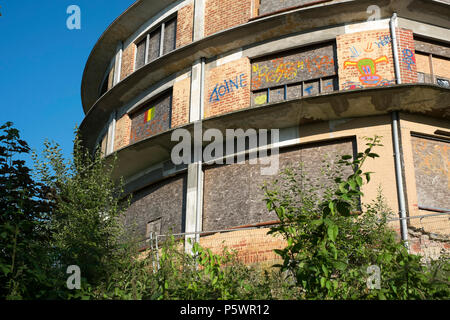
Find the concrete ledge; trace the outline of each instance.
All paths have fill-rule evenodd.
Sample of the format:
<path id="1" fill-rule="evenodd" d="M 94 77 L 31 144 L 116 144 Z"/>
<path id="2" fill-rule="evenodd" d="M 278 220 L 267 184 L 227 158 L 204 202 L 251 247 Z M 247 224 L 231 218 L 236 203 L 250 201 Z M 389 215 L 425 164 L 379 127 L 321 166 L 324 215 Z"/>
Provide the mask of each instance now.
<path id="1" fill-rule="evenodd" d="M 218 129 L 224 134 L 226 129 L 240 128 L 245 129 L 279 129 L 297 126 L 308 123 L 319 122 L 344 118 L 352 118 L 387 114 L 395 110 L 419 114 L 442 119 L 450 119 L 450 89 L 428 84 L 409 84 L 396 86 L 337 92 L 248 108 L 223 115 L 202 120 L 203 131 L 211 128 Z M 118 150 L 106 158 L 112 159 L 113 155 L 117 153 L 118 161 L 114 174 L 114 178 L 133 176 L 151 166 L 165 161 L 170 160 L 171 149 L 179 142 L 171 141 L 172 132 L 178 128 L 169 130 Z M 179 128 L 187 129 L 193 138 L 194 122 Z"/>

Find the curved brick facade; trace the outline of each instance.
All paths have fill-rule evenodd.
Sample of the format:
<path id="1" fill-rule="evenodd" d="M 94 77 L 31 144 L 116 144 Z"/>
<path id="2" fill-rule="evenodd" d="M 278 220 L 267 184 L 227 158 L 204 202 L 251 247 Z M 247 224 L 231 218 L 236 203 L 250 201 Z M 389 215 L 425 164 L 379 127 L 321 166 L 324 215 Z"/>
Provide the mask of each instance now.
<path id="1" fill-rule="evenodd" d="M 414 251 L 421 251 L 419 233 L 440 235 L 438 247 L 448 251 L 449 245 L 443 240 L 450 230 L 448 215 L 419 219 L 413 217 L 450 210 L 450 150 L 449 146 L 450 34 L 448 22 L 449 5 L 438 1 L 413 1 L 415 6 L 399 5 L 399 1 L 379 1 L 380 16 L 374 20 L 366 10 L 373 1 L 237 0 L 203 0 L 167 1 L 166 7 L 145 18 L 133 12 L 140 7 L 152 8 L 151 0 L 140 0 L 119 19 L 125 31 L 127 22 L 140 26 L 117 35 L 117 50 L 109 53 L 110 63 L 104 66 L 103 82 L 97 84 L 99 94 L 96 103 L 83 106 L 89 111 L 81 127 L 90 149 L 100 147 L 106 156 L 116 151 L 120 159 L 116 174 L 125 178 L 127 192 L 136 195 L 126 220 L 135 222 L 135 231 L 144 237 L 150 231 L 198 232 L 260 224 L 276 219 L 265 210 L 260 187 L 266 178 L 260 174 L 260 164 L 198 164 L 174 165 L 169 154 L 175 144 L 170 137 L 176 127 L 192 130 L 194 122 L 202 121 L 206 128 L 216 128 L 224 133 L 226 129 L 280 129 L 280 169 L 302 160 L 312 172 L 324 161 L 324 155 L 331 159 L 337 155 L 354 154 L 364 149 L 366 136 L 382 135 L 384 146 L 377 151 L 382 157 L 367 164 L 367 170 L 376 172 L 373 182 L 365 188 L 364 203 L 375 198 L 377 188 L 381 184 L 389 205 L 395 212 L 399 211 L 393 154 L 391 111 L 399 111 L 404 186 Z M 394 11 L 398 17 L 395 24 L 396 47 L 390 21 Z M 91 82 L 89 66 L 85 72 L 84 84 Z M 118 28 L 114 24 L 106 32 L 111 39 L 116 35 L 107 33 Z M 94 54 L 90 59 L 108 60 Z M 93 52 L 101 52 L 101 41 Z M 246 261 L 254 261 L 246 250 Z"/>

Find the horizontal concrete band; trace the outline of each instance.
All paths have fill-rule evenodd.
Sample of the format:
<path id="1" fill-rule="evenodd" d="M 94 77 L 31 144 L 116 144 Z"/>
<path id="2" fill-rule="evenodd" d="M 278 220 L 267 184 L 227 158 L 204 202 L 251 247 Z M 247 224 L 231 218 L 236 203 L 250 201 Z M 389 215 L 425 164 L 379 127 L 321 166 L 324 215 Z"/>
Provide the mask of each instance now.
<path id="1" fill-rule="evenodd" d="M 244 109 L 227 114 L 202 120 L 203 130 L 212 129 L 217 129 L 224 133 L 228 129 L 239 128 L 244 130 L 251 129 L 280 129 L 303 125 L 309 123 L 348 118 L 371 116 L 387 114 L 394 110 L 430 116 L 435 118 L 448 119 L 450 115 L 448 111 L 450 96 L 450 90 L 436 85 L 426 84 L 410 84 L 397 86 L 336 92 L 333 93 L 253 107 Z M 112 159 L 117 153 L 118 161 L 114 177 L 130 177 L 151 167 L 170 160 L 171 150 L 179 142 L 170 140 L 175 127 L 169 130 L 123 148 L 108 156 L 107 159 Z M 193 137 L 195 123 L 191 123 L 181 127 L 189 131 Z M 160 167 L 161 172 L 173 170 L 175 168 L 166 168 Z"/>

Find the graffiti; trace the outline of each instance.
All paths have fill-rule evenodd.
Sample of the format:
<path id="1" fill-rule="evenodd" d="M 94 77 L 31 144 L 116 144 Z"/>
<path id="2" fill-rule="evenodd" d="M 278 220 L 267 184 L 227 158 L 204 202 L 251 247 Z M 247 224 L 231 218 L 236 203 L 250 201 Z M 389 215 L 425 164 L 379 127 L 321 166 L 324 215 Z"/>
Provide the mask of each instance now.
<path id="1" fill-rule="evenodd" d="M 364 48 L 364 51 L 369 53 L 373 51 L 374 50 L 373 48 L 373 44 L 370 42 L 368 42 L 366 48 L 365 50 Z"/>
<path id="2" fill-rule="evenodd" d="M 355 62 L 353 61 L 345 61 L 344 66 L 344 70 L 350 66 L 356 66 L 361 74 L 359 78 L 361 83 L 366 85 L 373 86 L 378 85 L 382 80 L 381 76 L 376 74 L 376 65 L 383 62 L 388 63 L 390 62 L 386 56 L 383 56 L 375 60 L 369 58 L 365 58 Z"/>
<path id="3" fill-rule="evenodd" d="M 313 88 L 313 86 L 309 86 L 305 88 L 305 95 L 311 95 Z"/>
<path id="4" fill-rule="evenodd" d="M 333 80 L 330 80 L 328 81 L 324 84 L 323 91 L 333 91 L 334 87 L 333 82 Z"/>
<path id="5" fill-rule="evenodd" d="M 413 146 L 416 165 L 417 169 L 422 171 L 423 174 L 430 176 L 439 176 L 447 180 L 447 185 L 450 189 L 450 174 L 449 170 L 450 166 L 450 148 L 448 145 L 440 144 L 436 144 L 428 141 L 424 139 L 418 141 L 414 141 Z"/>
<path id="6" fill-rule="evenodd" d="M 252 83 L 252 88 L 255 89 L 261 88 L 263 84 L 268 85 L 291 82 L 295 80 L 300 81 L 310 78 L 334 74 L 334 58 L 326 55 L 292 61 L 285 61 L 284 58 L 280 58 L 271 60 L 269 65 L 265 64 L 253 64 L 252 67 L 253 76 Z"/>
<path id="7" fill-rule="evenodd" d="M 145 123 L 149 122 L 153 120 L 155 116 L 155 107 L 153 107 L 146 111 L 144 119 Z"/>
<path id="8" fill-rule="evenodd" d="M 407 66 L 408 70 L 412 70 L 412 69 L 411 65 L 415 65 L 416 63 L 414 53 L 409 49 L 403 49 L 403 60 L 404 62 Z"/>
<path id="9" fill-rule="evenodd" d="M 362 89 L 365 87 L 360 84 L 361 83 L 350 81 L 348 81 L 342 84 L 343 91 L 344 90 L 351 90 Z M 390 80 L 384 79 L 380 81 L 378 85 L 372 87 L 381 87 L 395 85 L 395 80 Z"/>
<path id="10" fill-rule="evenodd" d="M 243 88 L 247 86 L 246 81 L 246 77 L 248 77 L 244 74 L 239 75 L 241 76 L 236 76 L 235 80 L 230 79 L 228 80 L 224 80 L 224 84 L 219 85 L 219 83 L 217 83 L 210 96 L 209 102 L 215 102 L 220 101 L 222 97 L 230 93 L 230 92 L 234 92 L 234 89 L 239 90 L 237 89 Z"/>
<path id="11" fill-rule="evenodd" d="M 267 95 L 265 94 L 263 95 L 257 96 L 254 100 L 255 104 L 258 105 L 265 104 L 267 101 Z"/>
<path id="12" fill-rule="evenodd" d="M 377 44 L 378 48 L 384 47 L 385 46 L 391 43 L 392 39 L 390 35 L 386 35 L 383 37 L 379 36 L 379 42 L 374 42 Z"/>
<path id="13" fill-rule="evenodd" d="M 358 49 L 353 46 L 353 47 L 350 48 L 351 56 L 351 58 L 355 58 L 360 56 L 361 54 L 360 50 L 359 52 Z"/>

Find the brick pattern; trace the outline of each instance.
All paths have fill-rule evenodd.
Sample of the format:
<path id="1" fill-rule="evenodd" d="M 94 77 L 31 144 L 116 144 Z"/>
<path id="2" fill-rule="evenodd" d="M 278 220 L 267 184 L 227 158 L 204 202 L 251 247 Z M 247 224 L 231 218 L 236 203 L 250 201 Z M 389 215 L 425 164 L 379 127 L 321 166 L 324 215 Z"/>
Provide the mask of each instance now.
<path id="1" fill-rule="evenodd" d="M 205 36 L 208 36 L 218 32 L 224 30 L 246 23 L 251 17 L 252 0 L 242 0 L 238 1 L 232 0 L 207 0 L 205 8 Z"/>
<path id="2" fill-rule="evenodd" d="M 282 249 L 286 247 L 287 243 L 282 237 L 278 236 L 266 235 L 270 228 L 259 228 L 261 229 L 243 230 L 224 233 L 219 233 L 209 236 L 200 237 L 200 245 L 210 249 L 214 254 L 221 254 L 225 247 L 232 251 L 236 251 L 239 260 L 246 264 L 261 263 L 272 265 L 281 261 L 280 257 L 274 253 L 273 249 Z"/>
<path id="3" fill-rule="evenodd" d="M 339 74 L 339 86 L 341 90 L 347 90 L 365 88 L 378 86 L 395 85 L 395 74 L 392 50 L 392 42 L 389 29 L 382 30 L 368 31 L 342 35 L 337 37 L 337 50 Z"/>
<path id="4" fill-rule="evenodd" d="M 398 49 L 398 53 L 400 69 L 402 83 L 417 83 L 417 67 L 415 53 L 415 45 L 412 31 L 405 29 L 397 29 Z"/>
<path id="5" fill-rule="evenodd" d="M 131 120 L 128 114 L 124 114 L 121 118 L 117 120 L 116 125 L 115 135 L 114 142 L 114 151 L 118 150 L 129 145 L 130 141 L 131 124 Z"/>
<path id="6" fill-rule="evenodd" d="M 128 76 L 129 75 L 134 71 L 135 57 L 135 53 L 136 47 L 134 43 L 131 43 L 123 52 L 122 57 L 121 76 L 121 80 Z"/>
<path id="7" fill-rule="evenodd" d="M 176 48 L 178 48 L 188 44 L 192 42 L 193 36 L 193 29 L 194 9 L 194 5 L 195 4 L 191 3 L 182 8 L 178 12 L 177 25 L 176 44 Z"/>
<path id="8" fill-rule="evenodd" d="M 191 79 L 192 78 L 188 77 L 180 81 L 174 83 L 173 90 L 172 116 L 171 128 L 176 127 L 189 123 L 190 94 L 190 89 Z"/>
<path id="9" fill-rule="evenodd" d="M 206 72 L 205 87 L 204 117 L 206 118 L 230 112 L 248 107 L 250 103 L 250 64 L 249 59 L 245 57 L 235 61 L 213 68 Z"/>

